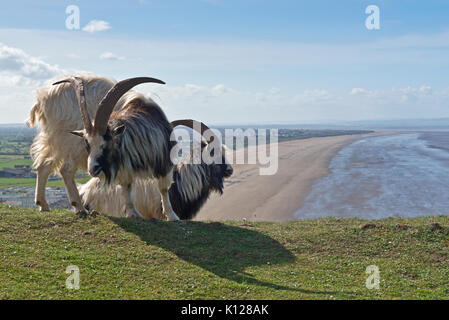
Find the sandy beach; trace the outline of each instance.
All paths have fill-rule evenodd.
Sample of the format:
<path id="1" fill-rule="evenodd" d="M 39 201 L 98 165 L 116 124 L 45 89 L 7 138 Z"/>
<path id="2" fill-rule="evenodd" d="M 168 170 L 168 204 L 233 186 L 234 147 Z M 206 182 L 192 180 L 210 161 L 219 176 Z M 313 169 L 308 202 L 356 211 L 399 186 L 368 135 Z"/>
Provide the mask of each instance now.
<path id="1" fill-rule="evenodd" d="M 197 220 L 241 220 L 245 218 L 250 221 L 284 221 L 293 220 L 293 213 L 300 208 L 312 185 L 315 180 L 327 174 L 330 161 L 340 149 L 364 135 L 348 135 L 335 137 L 313 138 L 279 143 L 279 166 L 276 175 L 264 176 L 259 175 L 259 165 L 234 165 L 234 174 L 225 184 L 224 194 L 220 196 L 214 193 L 195 219 Z"/>

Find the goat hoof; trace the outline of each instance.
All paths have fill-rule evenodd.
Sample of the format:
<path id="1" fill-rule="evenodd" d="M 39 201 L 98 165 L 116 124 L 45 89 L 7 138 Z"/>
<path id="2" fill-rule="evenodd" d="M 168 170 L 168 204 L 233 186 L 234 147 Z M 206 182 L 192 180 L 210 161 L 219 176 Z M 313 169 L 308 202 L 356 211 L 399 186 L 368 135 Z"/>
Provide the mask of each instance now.
<path id="1" fill-rule="evenodd" d="M 41 212 L 49 212 L 50 210 L 50 208 L 48 204 L 46 203 L 41 203 L 40 201 L 36 201 L 36 205 L 40 207 L 39 210 Z"/>
<path id="2" fill-rule="evenodd" d="M 127 210 L 125 213 L 125 214 L 127 218 L 140 219 L 144 217 L 137 211 L 138 210 L 133 209 L 131 210 Z"/>
<path id="3" fill-rule="evenodd" d="M 77 211 L 76 214 L 76 215 L 81 218 L 85 218 L 89 215 L 88 214 L 85 210 L 79 210 L 81 211 Z"/>
<path id="4" fill-rule="evenodd" d="M 99 214 L 100 216 L 100 213 L 94 210 L 95 211 L 91 211 L 89 214 L 91 218 L 92 216 L 94 218 L 98 216 Z"/>
<path id="5" fill-rule="evenodd" d="M 179 217 L 178 217 L 174 211 L 172 211 L 168 214 L 166 214 L 166 218 L 167 217 L 169 221 L 180 221 Z"/>

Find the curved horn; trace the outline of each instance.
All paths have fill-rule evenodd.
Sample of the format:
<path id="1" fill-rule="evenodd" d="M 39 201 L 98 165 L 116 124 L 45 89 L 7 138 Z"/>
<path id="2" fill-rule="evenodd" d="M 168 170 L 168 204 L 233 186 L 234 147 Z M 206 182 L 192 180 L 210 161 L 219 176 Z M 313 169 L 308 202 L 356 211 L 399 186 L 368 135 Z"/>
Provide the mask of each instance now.
<path id="1" fill-rule="evenodd" d="M 64 83 L 70 83 L 74 89 L 76 94 L 81 114 L 82 119 L 86 132 L 91 133 L 93 129 L 92 123 L 88 113 L 86 101 L 85 96 L 84 85 L 82 79 L 75 77 L 71 77 L 66 79 L 53 83 L 53 85 Z"/>
<path id="2" fill-rule="evenodd" d="M 208 130 L 210 130 L 212 136 L 210 137 L 214 137 L 214 141 L 216 138 L 216 141 L 220 141 L 218 137 L 216 135 L 208 126 L 203 123 L 202 122 L 191 119 L 183 119 L 181 120 L 176 120 L 171 122 L 171 124 L 173 128 L 180 125 L 188 127 L 196 131 L 202 135 L 200 136 L 204 136 L 204 132 Z M 212 140 L 209 139 L 207 142 L 210 143 Z M 199 126 L 200 127 L 200 131 L 198 131 Z"/>
<path id="3" fill-rule="evenodd" d="M 164 84 L 166 83 L 158 79 L 146 77 L 139 77 L 137 78 L 132 78 L 120 81 L 111 88 L 105 96 L 100 103 L 95 117 L 94 128 L 97 132 L 103 135 L 107 132 L 107 124 L 110 116 L 116 104 L 121 97 L 129 90 L 138 84 L 150 82 Z"/>

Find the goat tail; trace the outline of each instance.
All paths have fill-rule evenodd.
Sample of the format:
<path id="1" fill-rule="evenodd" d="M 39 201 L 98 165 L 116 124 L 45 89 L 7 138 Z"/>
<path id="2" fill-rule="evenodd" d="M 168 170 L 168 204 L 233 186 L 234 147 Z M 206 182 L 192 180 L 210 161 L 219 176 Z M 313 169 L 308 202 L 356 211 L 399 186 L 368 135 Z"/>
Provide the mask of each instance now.
<path id="1" fill-rule="evenodd" d="M 29 116 L 26 120 L 26 125 L 30 128 L 34 127 L 34 126 L 36 123 L 36 118 L 41 116 L 40 103 L 38 102 L 36 102 L 32 108 L 31 108 Z"/>

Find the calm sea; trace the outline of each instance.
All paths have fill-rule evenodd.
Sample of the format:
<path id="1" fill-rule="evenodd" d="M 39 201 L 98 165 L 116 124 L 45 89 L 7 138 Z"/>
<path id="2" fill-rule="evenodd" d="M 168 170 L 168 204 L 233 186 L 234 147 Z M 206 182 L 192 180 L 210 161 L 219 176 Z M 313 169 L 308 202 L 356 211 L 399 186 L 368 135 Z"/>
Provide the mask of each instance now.
<path id="1" fill-rule="evenodd" d="M 342 149 L 331 161 L 329 174 L 315 182 L 302 207 L 295 214 L 295 218 L 302 219 L 331 216 L 338 217 L 355 217 L 371 219 L 390 217 L 412 217 L 432 215 L 449 215 L 449 132 L 428 132 L 424 133 L 407 133 L 365 137 Z"/>

